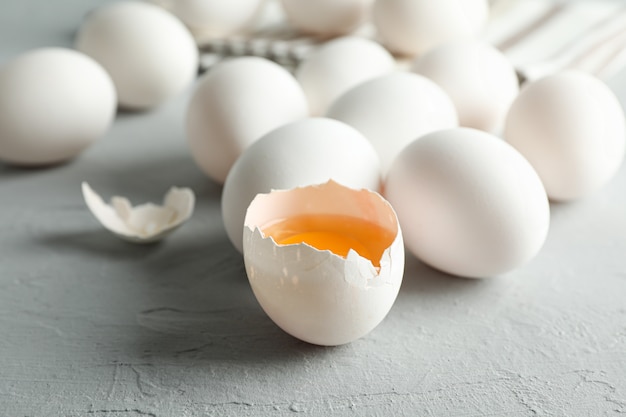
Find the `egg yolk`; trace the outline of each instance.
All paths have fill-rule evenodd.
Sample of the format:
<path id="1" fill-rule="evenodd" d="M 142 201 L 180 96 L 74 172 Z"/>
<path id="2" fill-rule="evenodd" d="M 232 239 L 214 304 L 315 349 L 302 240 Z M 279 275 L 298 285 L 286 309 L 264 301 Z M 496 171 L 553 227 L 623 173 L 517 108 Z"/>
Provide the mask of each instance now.
<path id="1" fill-rule="evenodd" d="M 382 255 L 395 239 L 395 233 L 369 221 L 358 218 L 343 215 L 323 214 L 314 214 L 312 215 L 303 215 L 277 220 L 262 228 L 263 234 L 267 237 L 271 236 L 277 244 L 284 245 L 305 243 L 319 250 L 329 250 L 335 254 L 345 258 L 351 248 L 361 256 L 371 261 L 375 268 L 379 268 Z"/>

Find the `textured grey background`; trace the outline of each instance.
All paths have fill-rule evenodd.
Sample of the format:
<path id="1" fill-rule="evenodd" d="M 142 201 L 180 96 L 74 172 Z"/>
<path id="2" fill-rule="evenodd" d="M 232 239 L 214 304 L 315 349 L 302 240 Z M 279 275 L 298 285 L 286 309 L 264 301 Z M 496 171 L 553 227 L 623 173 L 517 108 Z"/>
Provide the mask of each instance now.
<path id="1" fill-rule="evenodd" d="M 490 416 L 618 416 L 626 412 L 626 167 L 607 188 L 581 203 L 553 206 L 552 227 L 543 251 L 531 264 L 505 277 L 480 281 L 459 279 L 433 271 L 409 257 L 404 282 L 397 302 L 384 323 L 367 337 L 344 347 L 322 348 L 300 342 L 278 330 L 259 308 L 248 286 L 240 255 L 229 245 L 221 223 L 219 209 L 220 188 L 208 182 L 191 161 L 185 143 L 182 121 L 189 92 L 150 113 L 121 114 L 107 135 L 71 164 L 44 170 L 22 170 L 0 165 L 0 416 L 95 416 L 99 417 L 303 415 Z M 139 247 L 121 242 L 101 228 L 84 206 L 78 185 L 85 179 L 107 197 L 115 193 L 130 196 L 134 203 L 160 199 L 170 185 L 191 186 L 199 196 L 197 210 L 189 224 L 159 246 Z M 0 11 L 0 63 L 34 46 L 71 46 L 73 33 L 85 12 L 100 2 L 81 0 L 2 0 Z M 610 81 L 611 88 L 626 102 L 626 73 Z"/>

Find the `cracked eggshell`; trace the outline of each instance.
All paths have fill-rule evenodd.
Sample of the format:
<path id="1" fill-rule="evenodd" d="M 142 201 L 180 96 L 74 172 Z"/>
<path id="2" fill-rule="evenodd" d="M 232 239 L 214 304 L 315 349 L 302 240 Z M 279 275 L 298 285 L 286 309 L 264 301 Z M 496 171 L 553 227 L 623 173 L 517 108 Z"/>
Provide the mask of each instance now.
<path id="1" fill-rule="evenodd" d="M 296 187 L 322 183 L 332 179 L 346 186 L 379 190 L 381 184 L 380 165 L 376 152 L 366 138 L 353 128 L 336 120 L 321 118 L 310 118 L 291 123 L 276 129 L 261 138 L 244 151 L 232 167 L 223 187 L 221 206 L 224 225 L 229 238 L 235 247 L 241 252 L 244 220 L 247 207 L 258 193 L 266 193 L 274 189 L 288 189 Z"/>
<path id="2" fill-rule="evenodd" d="M 161 240 L 179 227 L 191 217 L 195 202 L 195 195 L 191 189 L 172 187 L 167 193 L 161 206 L 149 203 L 133 207 L 127 198 L 115 196 L 111 199 L 111 205 L 105 204 L 102 198 L 84 181 L 82 187 L 83 196 L 88 207 L 97 220 L 108 230 L 124 240 L 135 243 L 149 243 Z"/>
<path id="3" fill-rule="evenodd" d="M 324 184 L 257 195 L 247 210 L 244 232 L 244 260 L 251 287 L 262 308 L 277 325 L 293 336 L 310 343 L 330 346 L 348 343 L 366 335 L 380 323 L 391 309 L 400 288 L 404 269 L 404 249 L 401 231 L 393 207 L 377 193 L 367 190 L 355 190 L 330 181 Z M 382 254 L 379 270 L 370 261 L 351 249 L 345 258 L 326 250 L 319 250 L 305 243 L 284 245 L 277 244 L 273 238 L 264 236 L 260 228 L 273 221 L 303 214 L 325 214 L 350 216 L 371 222 L 391 232 L 394 237 Z"/>

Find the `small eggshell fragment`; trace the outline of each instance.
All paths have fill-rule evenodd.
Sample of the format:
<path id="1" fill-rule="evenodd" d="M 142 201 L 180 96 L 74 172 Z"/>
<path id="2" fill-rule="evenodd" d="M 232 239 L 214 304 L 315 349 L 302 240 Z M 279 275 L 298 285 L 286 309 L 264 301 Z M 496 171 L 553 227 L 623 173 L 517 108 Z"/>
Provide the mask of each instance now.
<path id="1" fill-rule="evenodd" d="M 83 181 L 82 186 L 83 196 L 88 207 L 97 220 L 108 230 L 122 239 L 134 243 L 150 243 L 158 241 L 170 234 L 190 218 L 193 212 L 196 197 L 191 189 L 172 187 L 166 195 L 162 206 L 149 203 L 133 207 L 127 198 L 116 196 L 111 199 L 111 205 L 104 203 L 101 197 L 91 189 L 87 183 Z"/>
<path id="2" fill-rule="evenodd" d="M 395 66 L 395 62 L 393 58 L 380 44 L 361 37 L 343 37 L 324 44 L 308 56 L 297 69 L 296 76 L 307 97 L 311 115 L 318 116 L 324 114 L 332 102 L 348 90 L 363 82 L 392 71 Z"/>
<path id="3" fill-rule="evenodd" d="M 64 162 L 76 156 L 105 133 L 112 123 L 116 110 L 116 92 L 110 77 L 98 63 L 82 53 L 63 48 L 44 48 L 31 51 L 15 58 L 0 69 L 0 160 L 17 165 L 35 166 Z"/>
<path id="4" fill-rule="evenodd" d="M 270 131 L 282 125 L 306 117 L 308 113 L 308 108 L 303 91 L 293 76 L 280 66 L 266 59 L 255 57 L 240 57 L 217 65 L 200 80 L 188 107 L 186 121 L 188 142 L 195 162 L 206 174 L 218 183 L 223 183 L 231 167 L 242 152 L 255 141 Z"/>
<path id="5" fill-rule="evenodd" d="M 199 31 L 204 35 L 212 37 L 223 37 L 238 33 L 250 27 L 253 23 L 260 12 L 261 8 L 265 2 L 262 0 L 171 0 L 168 8 L 188 26 L 195 31 Z"/>
<path id="6" fill-rule="evenodd" d="M 432 81 L 420 75 L 398 71 L 372 79 L 356 86 L 338 98 L 331 106 L 327 113 L 328 117 L 339 120 L 354 127 L 370 140 L 380 157 L 383 174 L 387 172 L 397 154 L 408 144 L 420 136 L 432 131 L 458 126 L 458 117 L 453 103 L 446 93 Z"/>
<path id="7" fill-rule="evenodd" d="M 368 19 L 373 0 L 316 0 L 312 1 L 302 0 L 282 0 L 282 4 L 288 19 L 292 25 L 304 32 L 317 35 L 332 36 L 347 34 L 351 32 Z"/>
<path id="8" fill-rule="evenodd" d="M 503 126 L 506 114 L 512 102 L 519 92 L 518 80 L 514 67 L 503 54 L 491 45 L 473 40 L 463 40 L 444 44 L 429 51 L 413 62 L 412 71 L 427 77 L 432 80 L 445 90 L 454 103 L 458 113 L 460 125 L 490 132 L 498 132 Z"/>
<path id="9" fill-rule="evenodd" d="M 170 13 L 158 6 L 137 1 L 124 1 L 105 5 L 91 12 L 80 27 L 76 40 L 76 48 L 98 61 L 109 73 L 116 87 L 120 107 L 132 109 L 147 109 L 158 105 L 181 92 L 194 80 L 198 69 L 198 51 L 194 39 L 183 23 Z"/>
<path id="10" fill-rule="evenodd" d="M 394 303 L 402 281 L 404 262 L 404 250 L 401 233 L 393 208 L 379 194 L 366 190 L 353 190 L 331 181 L 325 184 L 257 195 L 248 208 L 245 220 L 243 247 L 246 270 L 251 286 L 260 305 L 272 320 L 286 332 L 309 343 L 328 346 L 345 344 L 364 336 L 374 329 L 385 317 Z M 306 243 L 292 244 L 279 244 L 270 236 L 265 236 L 262 229 L 267 223 L 303 215 L 312 216 L 343 216 L 359 219 L 383 228 L 391 238 L 386 244 L 377 269 L 371 260 L 363 257 L 352 248 L 344 258 L 328 250 L 320 250 Z"/>
<path id="11" fill-rule="evenodd" d="M 406 147 L 396 160 L 385 182 L 385 195 L 397 212 L 407 248 L 422 261 L 440 270 L 460 276 L 477 278 L 498 275 L 522 266 L 535 256 L 543 245 L 549 226 L 549 206 L 546 194 L 538 175 L 520 153 L 501 139 L 485 132 L 467 128 L 456 128 L 429 133 Z"/>
<path id="12" fill-rule="evenodd" d="M 555 200 L 570 200 L 580 198 L 601 187 L 615 175 L 623 161 L 626 139 L 624 113 L 616 96 L 605 84 L 595 77 L 579 71 L 570 70 L 548 76 L 526 85 L 513 103 L 507 116 L 504 136 L 507 141 L 527 158 L 541 177 L 549 197 Z"/>
<path id="13" fill-rule="evenodd" d="M 244 220 L 247 207 L 257 194 L 266 193 L 274 189 L 287 189 L 325 182 L 332 179 L 348 187 L 378 190 L 381 182 L 379 159 L 372 145 L 355 129 L 338 121 L 324 118 L 310 118 L 288 124 L 274 130 L 261 138 L 244 151 L 233 166 L 224 184 L 221 203 L 223 220 L 228 237 L 236 248 L 241 252 Z"/>
<path id="14" fill-rule="evenodd" d="M 376 0 L 373 9 L 373 19 L 383 44 L 395 53 L 413 56 L 421 54 L 448 41 L 474 37 L 482 28 L 487 21 L 489 9 L 488 0 Z"/>

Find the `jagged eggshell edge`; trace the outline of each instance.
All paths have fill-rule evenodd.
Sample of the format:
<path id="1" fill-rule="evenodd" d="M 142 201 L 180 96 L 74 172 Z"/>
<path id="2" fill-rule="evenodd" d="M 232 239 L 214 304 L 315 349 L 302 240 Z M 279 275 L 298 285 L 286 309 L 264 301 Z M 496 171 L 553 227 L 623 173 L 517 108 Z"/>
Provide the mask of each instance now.
<path id="1" fill-rule="evenodd" d="M 275 190 L 267 194 L 259 194 L 251 204 L 246 219 L 244 230 L 244 260 L 251 287 L 262 308 L 279 327 L 296 338 L 318 345 L 331 346 L 345 344 L 364 336 L 377 327 L 391 309 L 399 291 L 404 271 L 404 248 L 401 230 L 394 211 L 390 204 L 375 191 L 350 189 L 331 181 L 325 184 L 286 190 Z M 276 193 L 303 193 L 308 189 L 329 190 L 324 201 L 328 209 L 335 208 L 342 214 L 351 213 L 351 206 L 362 206 L 353 215 L 372 219 L 387 213 L 395 224 L 396 236 L 381 258 L 379 271 L 374 267 L 371 261 L 351 250 L 345 259 L 327 250 L 319 250 L 306 244 L 279 245 L 270 237 L 265 237 L 257 226 L 251 225 L 255 219 L 254 207 L 262 200 Z M 346 189 L 354 197 L 349 204 L 336 198 L 339 192 L 344 193 Z M 311 209 L 303 203 L 304 211 Z M 284 214 L 277 209 L 278 218 Z M 296 210 L 287 206 L 285 211 Z"/>
<path id="2" fill-rule="evenodd" d="M 103 227 L 122 239 L 134 243 L 151 243 L 161 240 L 178 228 L 190 218 L 193 212 L 195 204 L 195 195 L 191 189 L 187 188 L 183 188 L 173 187 L 166 193 L 162 207 L 168 207 L 174 210 L 176 215 L 173 221 L 161 228 L 154 234 L 142 235 L 131 229 L 118 214 L 114 207 L 104 202 L 100 195 L 93 190 L 87 182 L 83 182 L 81 186 L 84 199 L 87 206 L 96 219 L 101 223 Z M 125 197 L 115 196 L 110 200 L 116 200 L 128 203 L 131 210 L 136 210 L 142 206 L 151 205 L 152 203 L 132 207 Z"/>

